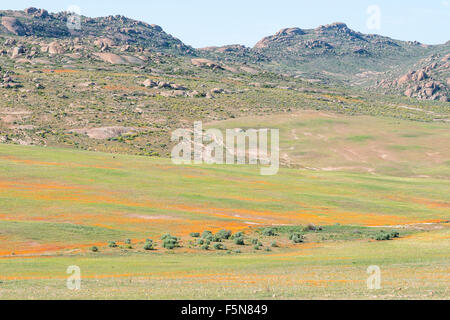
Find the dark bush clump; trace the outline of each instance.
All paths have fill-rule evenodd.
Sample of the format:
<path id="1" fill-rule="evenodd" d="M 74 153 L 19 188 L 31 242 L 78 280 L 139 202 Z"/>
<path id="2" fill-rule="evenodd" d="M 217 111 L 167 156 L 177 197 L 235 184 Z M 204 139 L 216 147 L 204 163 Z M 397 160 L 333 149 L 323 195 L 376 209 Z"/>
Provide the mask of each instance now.
<path id="1" fill-rule="evenodd" d="M 163 238 L 163 247 L 167 249 L 172 250 L 177 247 L 179 247 L 178 238 L 170 235 L 165 235 Z"/>
<path id="2" fill-rule="evenodd" d="M 299 243 L 303 243 L 304 241 L 304 236 L 300 233 L 292 233 L 289 238 L 292 242 L 296 244 Z"/>
<path id="3" fill-rule="evenodd" d="M 200 237 L 200 233 L 198 233 L 192 232 L 194 233 L 190 233 L 190 236 L 194 238 L 199 238 Z"/>
<path id="4" fill-rule="evenodd" d="M 115 241 L 110 241 L 108 244 L 109 247 L 112 248 L 117 248 L 118 246 Z"/>
<path id="5" fill-rule="evenodd" d="M 276 243 L 274 240 L 271 244 L 271 247 L 275 247 L 273 248 L 278 247 L 277 241 Z"/>
<path id="6" fill-rule="evenodd" d="M 91 251 L 94 252 L 98 252 L 99 250 L 96 246 L 92 246 L 94 247 L 91 247 Z"/>
<path id="7" fill-rule="evenodd" d="M 309 224 L 305 227 L 304 227 L 303 231 L 307 232 L 308 231 L 316 231 L 317 229 L 317 227 L 313 224 L 309 223 L 311 224 Z"/>
<path id="8" fill-rule="evenodd" d="M 239 238 L 234 238 L 234 243 L 237 245 L 245 245 L 245 242 L 243 237 L 237 237 Z"/>
<path id="9" fill-rule="evenodd" d="M 393 231 L 390 233 L 392 239 L 393 238 L 398 238 L 400 237 L 400 233 L 396 231 Z"/>
<path id="10" fill-rule="evenodd" d="M 202 238 L 206 238 L 211 236 L 213 235 L 211 231 L 206 230 L 206 232 L 205 230 L 202 234 Z"/>
<path id="11" fill-rule="evenodd" d="M 243 238 L 244 236 L 243 232 L 238 232 L 234 234 L 234 236 L 233 234 L 231 238 L 234 239 L 239 238 Z"/>
<path id="12" fill-rule="evenodd" d="M 276 229 L 274 228 L 265 228 L 264 230 L 263 228 L 262 234 L 265 236 L 271 236 L 269 237 L 277 236 Z"/>
<path id="13" fill-rule="evenodd" d="M 382 230 L 382 231 L 373 238 L 378 241 L 384 241 L 391 240 L 395 238 L 399 238 L 400 235 L 399 232 L 395 231 L 388 233 Z"/>
<path id="14" fill-rule="evenodd" d="M 232 237 L 232 232 L 228 230 L 220 230 L 220 231 L 216 233 L 216 237 L 220 238 L 222 240 L 226 240 L 230 239 L 231 235 Z"/>
<path id="15" fill-rule="evenodd" d="M 147 239 L 145 244 L 144 245 L 144 250 L 151 251 L 151 250 L 155 250 L 153 241 L 149 239 Z"/>
<path id="16" fill-rule="evenodd" d="M 226 250 L 226 247 L 224 245 L 220 243 L 216 243 L 215 245 L 214 243 L 214 249 L 217 250 Z"/>
<path id="17" fill-rule="evenodd" d="M 125 244 L 131 245 L 132 242 L 131 239 L 126 239 L 125 242 Z"/>

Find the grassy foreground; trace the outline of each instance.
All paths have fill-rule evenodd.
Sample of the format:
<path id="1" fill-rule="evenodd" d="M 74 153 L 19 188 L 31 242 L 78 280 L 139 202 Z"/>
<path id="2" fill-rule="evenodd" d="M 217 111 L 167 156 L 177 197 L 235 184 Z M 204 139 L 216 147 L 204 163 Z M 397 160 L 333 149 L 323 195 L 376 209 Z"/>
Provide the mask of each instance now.
<path id="1" fill-rule="evenodd" d="M 52 299 L 57 298 L 128 298 L 149 299 L 170 298 L 239 298 L 243 299 L 304 298 L 385 298 L 449 299 L 450 231 L 448 223 L 450 182 L 446 179 L 393 177 L 367 173 L 327 172 L 283 168 L 277 176 L 261 177 L 257 168 L 246 166 L 173 166 L 171 160 L 46 148 L 0 145 L 0 298 Z M 269 225 L 305 225 L 309 223 L 328 226 L 337 224 L 384 229 L 393 226 L 400 231 L 400 239 L 379 242 L 364 236 L 339 236 L 340 232 L 307 235 L 304 243 L 292 244 L 283 233 L 273 239 L 260 237 L 266 249 L 274 239 L 280 244 L 269 251 L 256 250 L 250 245 L 243 246 L 240 254 L 232 242 L 226 244 L 231 250 L 202 250 L 193 244 L 189 233 L 227 229 L 235 232 L 244 231 L 248 238 L 257 237 L 259 228 Z M 159 244 L 156 251 L 141 250 L 146 237 L 158 240 L 166 232 L 181 238 L 181 248 L 166 250 Z M 66 268 L 72 265 L 80 266 L 82 274 L 82 290 L 72 292 L 66 288 Z M 367 289 L 367 266 L 378 265 L 382 273 L 382 290 L 372 291 Z M 108 241 L 117 241 L 119 248 L 108 248 Z M 128 248 L 122 242 L 130 238 L 132 245 Z M 94 253 L 88 249 L 96 245 L 100 251 Z"/>

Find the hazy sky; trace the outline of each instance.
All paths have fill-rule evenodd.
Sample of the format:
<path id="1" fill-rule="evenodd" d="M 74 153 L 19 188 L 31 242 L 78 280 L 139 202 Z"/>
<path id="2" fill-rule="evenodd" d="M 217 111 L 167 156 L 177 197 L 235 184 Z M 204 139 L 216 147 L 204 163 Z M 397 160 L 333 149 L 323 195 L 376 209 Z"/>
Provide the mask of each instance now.
<path id="1" fill-rule="evenodd" d="M 120 14 L 132 18 L 160 25 L 167 32 L 180 39 L 187 44 L 197 47 L 240 43 L 251 47 L 264 36 L 273 34 L 281 28 L 290 27 L 311 28 L 337 21 L 346 23 L 350 28 L 366 33 L 376 33 L 403 40 L 415 40 L 429 44 L 443 43 L 450 40 L 450 0 L 306 0 L 227 0 L 223 1 L 205 0 L 83 0 L 38 0 L 34 1 L 20 0 L 9 1 L 1 0 L 0 9 L 11 9 L 20 10 L 32 6 L 46 9 L 52 12 L 63 11 L 73 5 L 79 6 L 82 15 L 94 17 Z M 377 9 L 368 14 L 368 8 L 375 5 L 379 10 L 379 19 L 376 18 Z"/>

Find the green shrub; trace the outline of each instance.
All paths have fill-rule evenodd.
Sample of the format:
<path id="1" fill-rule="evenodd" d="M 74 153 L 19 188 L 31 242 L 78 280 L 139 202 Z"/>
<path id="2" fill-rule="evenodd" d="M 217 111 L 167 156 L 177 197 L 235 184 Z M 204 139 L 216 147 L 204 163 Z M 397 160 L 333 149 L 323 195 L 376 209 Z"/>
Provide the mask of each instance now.
<path id="1" fill-rule="evenodd" d="M 205 240 L 203 239 L 197 239 L 196 244 L 199 245 L 203 245 L 205 242 Z"/>
<path id="2" fill-rule="evenodd" d="M 304 236 L 300 233 L 292 233 L 289 238 L 294 244 L 295 242 L 295 244 L 304 242 Z"/>
<path id="3" fill-rule="evenodd" d="M 155 250 L 154 245 L 152 240 L 148 241 L 150 240 L 147 240 L 146 243 L 145 243 L 143 248 L 148 251 Z"/>
<path id="4" fill-rule="evenodd" d="M 118 246 L 115 241 L 110 241 L 108 244 L 109 247 L 112 248 L 117 248 Z"/>
<path id="5" fill-rule="evenodd" d="M 100 250 L 95 246 L 94 246 L 89 249 L 93 252 L 97 252 Z"/>
<path id="6" fill-rule="evenodd" d="M 171 235 L 167 233 L 168 234 L 164 234 L 161 238 L 161 240 L 166 240 L 167 238 L 171 238 L 172 236 Z"/>
<path id="7" fill-rule="evenodd" d="M 306 232 L 309 231 L 316 231 L 317 229 L 317 228 L 313 223 L 312 225 L 311 223 L 307 225 L 307 226 L 302 230 Z"/>
<path id="8" fill-rule="evenodd" d="M 260 250 L 260 246 L 256 245 L 254 247 L 255 250 Z"/>
<path id="9" fill-rule="evenodd" d="M 171 234 L 168 234 L 164 236 L 163 241 L 163 247 L 167 249 L 172 250 L 177 247 L 179 247 L 179 245 L 178 238 L 170 235 Z"/>
<path id="10" fill-rule="evenodd" d="M 278 245 L 276 241 L 274 241 L 271 243 L 271 247 L 275 247 L 273 248 L 278 247 Z"/>
<path id="11" fill-rule="evenodd" d="M 226 240 L 230 239 L 231 235 L 232 237 L 232 232 L 228 230 L 221 230 L 216 233 L 216 237 L 217 237 L 222 240 Z"/>
<path id="12" fill-rule="evenodd" d="M 265 236 L 271 236 L 269 237 L 277 236 L 276 229 L 274 228 L 265 228 L 264 230 L 263 228 L 262 234 Z"/>
<path id="13" fill-rule="evenodd" d="M 214 249 L 217 250 L 226 250 L 226 247 L 224 245 L 220 243 L 216 243 L 215 245 L 214 243 Z"/>
<path id="14" fill-rule="evenodd" d="M 383 230 L 373 238 L 378 241 L 384 241 L 391 240 L 395 238 L 397 238 L 401 235 L 396 231 L 393 231 L 389 233 L 384 232 Z"/>
<path id="15" fill-rule="evenodd" d="M 238 245 L 245 245 L 245 242 L 243 237 L 238 237 L 240 238 L 235 238 L 234 241 L 235 244 Z"/>
<path id="16" fill-rule="evenodd" d="M 242 232 L 238 232 L 234 234 L 234 236 L 233 234 L 231 238 L 234 239 L 238 238 L 242 238 L 244 237 L 244 233 Z"/>
<path id="17" fill-rule="evenodd" d="M 223 240 L 222 238 L 216 235 L 215 234 L 212 238 L 212 242 L 222 242 Z"/>
<path id="18" fill-rule="evenodd" d="M 238 254 L 242 253 L 241 250 L 235 250 L 232 252 Z"/>
<path id="19" fill-rule="evenodd" d="M 401 237 L 400 236 L 400 233 L 396 231 L 392 231 L 390 234 L 392 239 L 397 238 Z"/>
<path id="20" fill-rule="evenodd" d="M 190 233 L 190 236 L 194 238 L 199 238 L 200 237 L 200 233 L 198 233 L 192 232 L 194 233 Z"/>
<path id="21" fill-rule="evenodd" d="M 209 250 L 209 245 L 205 244 L 203 245 L 202 245 L 201 249 L 204 250 Z"/>
<path id="22" fill-rule="evenodd" d="M 257 238 L 253 238 L 251 241 L 251 242 L 253 245 L 257 245 L 259 241 Z"/>
<path id="23" fill-rule="evenodd" d="M 266 248 L 265 249 L 266 252 L 270 252 L 273 250 L 268 247 Z"/>
<path id="24" fill-rule="evenodd" d="M 203 239 L 210 242 L 214 242 L 215 238 L 213 235 L 206 235 Z"/>
<path id="25" fill-rule="evenodd" d="M 298 232 L 293 232 L 295 233 L 291 233 L 289 237 L 289 240 L 293 240 L 293 238 L 303 238 L 303 234 Z"/>
<path id="26" fill-rule="evenodd" d="M 213 236 L 211 235 L 213 235 L 211 231 L 206 230 L 206 232 L 205 230 L 202 234 L 202 238 L 208 238 Z"/>
<path id="27" fill-rule="evenodd" d="M 132 242 L 131 239 L 126 239 L 125 242 L 125 244 L 131 245 Z"/>

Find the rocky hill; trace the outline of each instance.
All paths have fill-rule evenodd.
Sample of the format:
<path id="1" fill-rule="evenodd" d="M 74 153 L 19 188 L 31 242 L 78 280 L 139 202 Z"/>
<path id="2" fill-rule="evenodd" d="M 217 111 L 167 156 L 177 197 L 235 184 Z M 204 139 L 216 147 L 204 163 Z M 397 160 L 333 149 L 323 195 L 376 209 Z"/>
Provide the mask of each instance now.
<path id="1" fill-rule="evenodd" d="M 392 94 L 403 94 L 414 98 L 443 101 L 449 97 L 448 83 L 449 63 L 442 60 L 450 54 L 450 43 L 432 46 L 414 42 L 405 42 L 374 34 L 364 34 L 353 30 L 343 23 L 333 23 L 312 29 L 286 28 L 261 40 L 252 49 L 238 44 L 233 45 L 195 49 L 163 31 L 159 26 L 119 16 L 92 18 L 81 16 L 80 29 L 68 28 L 72 16 L 69 12 L 51 13 L 43 9 L 29 8 L 22 11 L 0 11 L 0 54 L 22 63 L 72 64 L 73 60 L 88 65 L 94 61 L 102 61 L 108 64 L 147 66 L 150 62 L 157 65 L 164 65 L 166 69 L 183 70 L 179 63 L 162 63 L 162 55 L 184 58 L 194 67 L 215 70 L 225 70 L 232 73 L 258 74 L 266 72 L 328 85 L 341 85 L 368 88 Z M 196 72 L 189 69 L 181 72 Z M 426 74 L 424 79 L 418 74 Z"/>
<path id="2" fill-rule="evenodd" d="M 430 46 L 415 42 L 405 42 L 374 34 L 369 35 L 351 30 L 345 23 L 334 23 L 327 25 L 319 26 L 318 28 L 305 30 L 296 28 L 283 29 L 274 35 L 265 38 L 258 42 L 253 49 L 274 62 L 267 66 L 271 69 L 307 77 L 316 77 L 320 79 L 327 79 L 342 80 L 352 84 L 364 84 L 376 79 L 383 79 L 387 72 L 396 72 L 400 74 L 421 59 L 441 50 L 443 46 Z"/>
<path id="3" fill-rule="evenodd" d="M 22 11 L 0 11 L 0 35 L 11 36 L 29 36 L 41 38 L 54 38 L 58 39 L 79 38 L 104 38 L 108 39 L 108 46 L 112 43 L 123 45 L 139 45 L 153 50 L 181 54 L 189 54 L 195 52 L 192 48 L 165 32 L 160 26 L 130 19 L 120 15 L 96 18 L 92 18 L 81 16 L 80 21 L 81 28 L 69 28 L 67 21 L 71 18 L 72 14 L 68 12 L 50 13 L 43 9 L 29 8 Z"/>
<path id="4" fill-rule="evenodd" d="M 402 93 L 406 96 L 416 98 L 423 100 L 438 100 L 446 102 L 450 100 L 450 53 L 445 55 L 441 54 L 434 54 L 421 60 L 413 66 L 413 68 L 401 76 L 393 80 L 383 80 L 379 82 L 378 87 L 385 89 L 389 92 L 394 93 Z"/>

